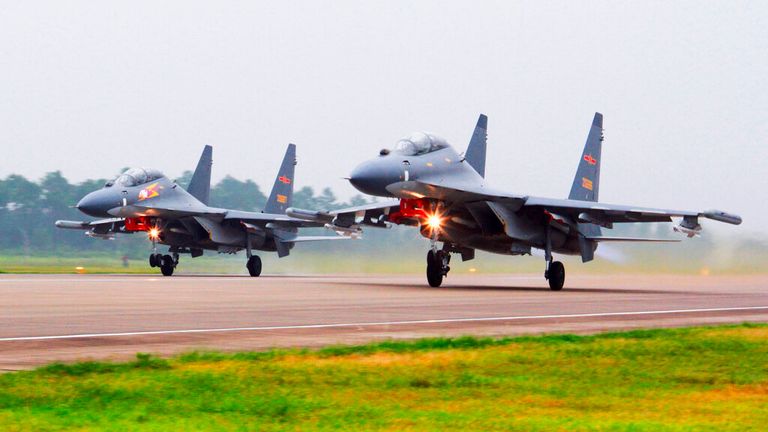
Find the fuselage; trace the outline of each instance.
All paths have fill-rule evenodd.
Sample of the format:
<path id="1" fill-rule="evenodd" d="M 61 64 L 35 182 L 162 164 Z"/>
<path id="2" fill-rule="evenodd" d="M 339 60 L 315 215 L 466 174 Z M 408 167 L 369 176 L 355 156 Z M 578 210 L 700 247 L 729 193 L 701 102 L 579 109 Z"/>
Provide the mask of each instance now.
<path id="1" fill-rule="evenodd" d="M 509 255 L 529 254 L 532 248 L 543 248 L 545 244 L 547 227 L 553 227 L 550 232 L 553 251 L 565 254 L 579 254 L 579 247 L 575 229 L 576 224 L 563 217 L 531 210 L 501 211 L 497 206 L 480 201 L 467 202 L 428 186 L 421 186 L 416 193 L 413 188 L 400 187 L 411 182 L 430 184 L 463 185 L 477 191 L 488 187 L 485 179 L 481 176 L 450 146 L 443 140 L 432 135 L 420 133 L 403 139 L 394 150 L 382 150 L 379 156 L 364 162 L 357 166 L 350 175 L 350 182 L 357 190 L 370 195 L 431 202 L 433 211 L 440 213 L 441 224 L 437 234 L 437 240 L 454 245 Z M 434 237 L 435 232 L 428 227 L 424 219 L 413 223 L 418 224 L 422 235 L 428 238 Z M 415 140 L 427 141 L 419 147 L 407 143 Z"/>
<path id="2" fill-rule="evenodd" d="M 202 253 L 203 249 L 227 253 L 233 253 L 246 248 L 246 240 L 250 238 L 251 248 L 266 251 L 276 251 L 275 239 L 271 230 L 254 228 L 249 236 L 245 235 L 246 231 L 242 224 L 235 220 L 226 220 L 220 215 L 227 210 L 207 206 L 172 181 L 155 170 L 132 169 L 116 179 L 108 183 L 101 189 L 91 192 L 81 199 L 76 206 L 81 212 L 94 217 L 105 218 L 125 218 L 125 223 L 121 229 L 125 232 L 148 232 L 151 241 L 171 246 L 172 251 L 191 252 L 195 255 Z M 287 248 L 292 248 L 294 244 L 288 244 Z M 200 216 L 207 214 L 212 216 Z"/>

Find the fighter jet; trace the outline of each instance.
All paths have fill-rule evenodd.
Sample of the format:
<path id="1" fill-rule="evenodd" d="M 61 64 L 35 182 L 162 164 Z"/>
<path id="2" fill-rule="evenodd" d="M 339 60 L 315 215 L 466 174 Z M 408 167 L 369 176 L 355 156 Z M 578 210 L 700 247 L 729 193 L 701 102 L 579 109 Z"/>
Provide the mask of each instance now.
<path id="1" fill-rule="evenodd" d="M 234 253 L 246 249 L 248 273 L 255 278 L 261 274 L 262 264 L 260 257 L 253 254 L 253 250 L 276 251 L 279 257 L 286 257 L 297 242 L 345 239 L 351 236 L 298 236 L 298 228 L 323 226 L 321 224 L 289 217 L 284 213 L 292 204 L 294 176 L 296 160 L 296 145 L 289 144 L 270 195 L 262 212 L 252 212 L 209 207 L 212 160 L 212 146 L 205 146 L 188 188 L 184 189 L 155 169 L 136 168 L 128 169 L 115 179 L 106 183 L 103 188 L 87 194 L 76 206 L 81 212 L 94 217 L 106 218 L 93 221 L 58 221 L 54 224 L 60 228 L 85 230 L 85 235 L 111 240 L 115 234 L 145 232 L 152 243 L 152 252 L 149 257 L 149 267 L 159 267 L 164 276 L 171 276 L 179 263 L 179 254 L 190 254 L 192 258 L 201 256 L 207 250 L 223 253 Z M 157 244 L 169 245 L 168 254 L 163 255 L 157 252 Z"/>
<path id="2" fill-rule="evenodd" d="M 655 239 L 608 236 L 603 234 L 603 229 L 612 229 L 614 224 L 658 222 L 671 222 L 673 217 L 683 219 L 675 229 L 691 237 L 701 232 L 700 217 L 737 225 L 742 222 L 739 216 L 715 210 L 701 212 L 647 208 L 598 202 L 602 145 L 604 140 L 602 114 L 596 112 L 567 199 L 536 197 L 503 191 L 493 187 L 485 179 L 487 135 L 487 116 L 480 115 L 465 154 L 458 154 L 443 138 L 427 133 L 415 133 L 400 140 L 392 150 L 383 149 L 376 158 L 362 163 L 354 169 L 349 180 L 356 189 L 370 195 L 394 198 L 398 200 L 330 212 L 311 212 L 289 209 L 289 215 L 355 231 L 364 226 L 383 227 L 399 224 L 417 226 L 423 236 L 432 241 L 427 257 L 427 280 L 431 286 L 438 287 L 448 273 L 451 253 L 459 253 L 464 261 L 473 259 L 477 249 L 506 255 L 528 255 L 534 248 L 543 250 L 546 263 L 544 275 L 553 291 L 562 290 L 565 279 L 565 269 L 562 263 L 553 259 L 553 254 L 580 255 L 583 262 L 591 261 L 599 243 L 617 241 L 670 241 Z"/>

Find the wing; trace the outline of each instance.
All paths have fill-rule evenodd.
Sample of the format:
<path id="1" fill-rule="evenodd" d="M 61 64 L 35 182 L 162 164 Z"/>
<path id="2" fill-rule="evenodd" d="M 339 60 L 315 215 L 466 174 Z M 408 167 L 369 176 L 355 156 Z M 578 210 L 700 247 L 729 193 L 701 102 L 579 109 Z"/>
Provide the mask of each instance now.
<path id="1" fill-rule="evenodd" d="M 518 208 L 522 206 L 526 198 L 525 196 L 506 193 L 486 186 L 484 181 L 479 182 L 475 179 L 466 179 L 462 177 L 452 178 L 423 178 L 413 181 L 400 182 L 392 184 L 387 187 L 388 191 L 396 196 L 404 198 L 430 198 L 448 202 L 452 204 L 468 203 L 482 201 L 492 201 L 502 203 L 512 208 Z"/>
<path id="2" fill-rule="evenodd" d="M 282 226 L 295 227 L 323 227 L 324 223 L 319 221 L 299 219 L 285 214 L 277 214 L 258 212 L 254 212 L 230 210 L 225 213 L 223 217 L 224 220 L 235 220 L 246 223 L 262 226 L 271 223 L 277 224 Z"/>
<path id="3" fill-rule="evenodd" d="M 164 219 L 175 219 L 192 216 L 202 216 L 214 219 L 223 219 L 227 212 L 226 210 L 204 206 L 177 204 L 163 202 L 155 206 L 150 203 L 140 205 L 136 204 L 116 208 L 109 212 L 115 216 L 122 217 L 149 216 Z"/>
<path id="4" fill-rule="evenodd" d="M 346 208 L 326 213 L 330 219 L 327 219 L 327 223 L 332 223 L 332 229 L 343 228 L 349 228 L 362 225 L 373 227 L 386 228 L 391 226 L 387 224 L 389 214 L 400 211 L 400 200 L 387 200 L 382 202 Z"/>
<path id="5" fill-rule="evenodd" d="M 572 217 L 575 221 L 583 223 L 591 223 L 609 228 L 615 223 L 660 222 L 670 222 L 672 217 L 680 217 L 692 222 L 698 217 L 702 217 L 736 225 L 740 224 L 743 220 L 739 216 L 716 210 L 705 211 L 701 212 L 681 210 L 675 210 L 608 204 L 604 203 L 564 199 L 558 199 L 534 197 L 528 197 L 525 201 L 524 208 L 538 208 L 561 215 Z"/>

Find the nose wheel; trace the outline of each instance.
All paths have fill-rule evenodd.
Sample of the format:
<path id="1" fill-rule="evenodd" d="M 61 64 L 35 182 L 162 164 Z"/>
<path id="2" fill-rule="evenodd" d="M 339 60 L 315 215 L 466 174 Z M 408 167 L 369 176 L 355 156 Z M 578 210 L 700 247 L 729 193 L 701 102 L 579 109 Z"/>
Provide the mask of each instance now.
<path id="1" fill-rule="evenodd" d="M 259 256 L 253 255 L 248 258 L 246 266 L 251 277 L 256 277 L 260 276 L 262 269 L 262 262 Z"/>
<path id="2" fill-rule="evenodd" d="M 442 250 L 430 250 L 427 255 L 427 270 L 426 272 L 429 285 L 433 287 L 439 287 L 441 284 L 444 276 L 446 276 L 450 269 L 449 265 L 450 259 L 450 254 Z"/>
<path id="3" fill-rule="evenodd" d="M 176 252 L 172 255 L 163 255 L 158 253 L 154 253 L 149 255 L 149 264 L 151 268 L 160 267 L 161 273 L 165 276 L 171 276 L 179 262 L 179 256 Z"/>

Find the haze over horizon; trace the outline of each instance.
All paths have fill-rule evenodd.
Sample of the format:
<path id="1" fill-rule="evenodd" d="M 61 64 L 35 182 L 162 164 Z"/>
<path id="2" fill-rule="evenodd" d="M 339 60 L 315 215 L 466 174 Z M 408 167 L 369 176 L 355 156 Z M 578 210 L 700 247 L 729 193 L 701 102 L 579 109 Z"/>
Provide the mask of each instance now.
<path id="1" fill-rule="evenodd" d="M 343 180 L 355 166 L 414 130 L 427 130 L 444 137 L 461 151 L 466 147 L 479 112 L 489 115 L 488 180 L 514 193 L 566 197 L 594 111 L 606 115 L 600 198 L 605 202 L 690 210 L 721 209 L 744 216 L 742 228 L 717 226 L 719 232 L 768 232 L 760 218 L 768 212 L 765 196 L 768 189 L 768 27 L 768 4 L 761 2 L 637 2 L 405 2 L 371 3 L 349 1 L 272 3 L 187 1 L 112 3 L 42 1 L 33 3 L 5 2 L 0 12 L 0 145 L 4 154 L 0 178 L 15 173 L 34 179 L 57 169 L 72 181 L 113 176 L 125 166 L 153 166 L 173 178 L 194 167 L 204 144 L 214 145 L 214 182 L 226 175 L 253 180 L 268 190 L 287 143 L 298 144 L 297 186 L 330 187 L 344 199 L 358 192 Z"/>

